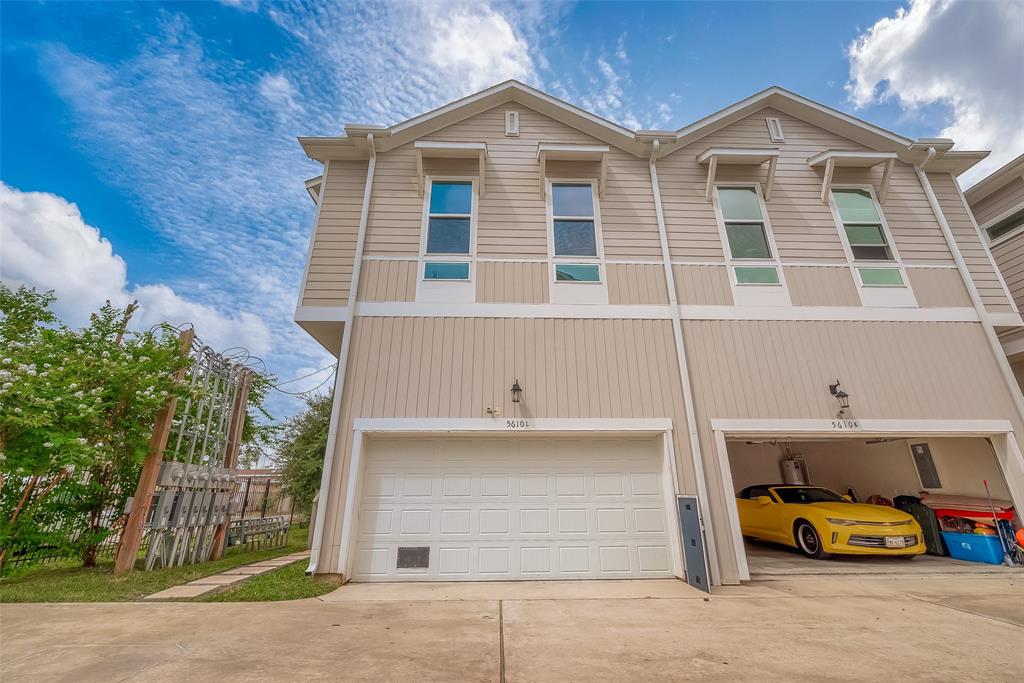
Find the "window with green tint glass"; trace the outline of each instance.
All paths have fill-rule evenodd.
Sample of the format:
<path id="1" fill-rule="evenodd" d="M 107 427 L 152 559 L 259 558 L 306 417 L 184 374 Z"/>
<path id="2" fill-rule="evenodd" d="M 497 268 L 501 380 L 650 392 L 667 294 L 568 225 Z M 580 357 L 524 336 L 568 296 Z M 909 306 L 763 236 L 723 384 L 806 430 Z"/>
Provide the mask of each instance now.
<path id="1" fill-rule="evenodd" d="M 600 270 L 598 264 L 555 264 L 555 280 L 562 282 L 600 282 Z"/>
<path id="2" fill-rule="evenodd" d="M 1015 212 L 1009 216 L 986 228 L 988 234 L 990 239 L 995 239 L 1007 234 L 1018 228 L 1024 227 L 1024 209 Z"/>
<path id="3" fill-rule="evenodd" d="M 467 262 L 426 262 L 424 270 L 424 280 L 468 280 L 469 276 L 470 264 Z"/>
<path id="4" fill-rule="evenodd" d="M 734 268 L 737 284 L 771 284 L 775 285 L 780 284 L 779 274 L 777 268 L 770 266 L 738 266 Z"/>
<path id="5" fill-rule="evenodd" d="M 904 286 L 904 282 L 901 271 L 895 268 L 858 268 L 863 286 L 877 286 L 900 287 Z"/>
<path id="6" fill-rule="evenodd" d="M 470 254 L 471 244 L 472 183 L 468 182 L 456 182 L 439 181 L 431 183 L 426 250 L 427 254 Z"/>
<path id="7" fill-rule="evenodd" d="M 889 261 L 893 260 L 892 252 L 888 244 L 874 200 L 868 191 L 859 189 L 832 189 L 832 195 L 834 200 L 855 260 L 874 260 Z"/>
<path id="8" fill-rule="evenodd" d="M 755 188 L 749 187 L 718 187 L 717 191 L 719 205 L 725 224 L 726 234 L 733 259 L 768 259 L 772 258 L 759 202 Z"/>

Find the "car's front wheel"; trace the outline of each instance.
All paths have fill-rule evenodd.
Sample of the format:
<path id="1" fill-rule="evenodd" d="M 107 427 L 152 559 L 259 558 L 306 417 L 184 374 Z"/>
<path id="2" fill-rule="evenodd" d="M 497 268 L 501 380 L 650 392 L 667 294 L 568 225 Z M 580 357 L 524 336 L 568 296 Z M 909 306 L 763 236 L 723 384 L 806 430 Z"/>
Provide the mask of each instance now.
<path id="1" fill-rule="evenodd" d="M 794 534 L 798 549 L 806 556 L 816 559 L 825 559 L 831 556 L 824 550 L 821 538 L 817 531 L 811 523 L 801 519 L 795 526 Z"/>

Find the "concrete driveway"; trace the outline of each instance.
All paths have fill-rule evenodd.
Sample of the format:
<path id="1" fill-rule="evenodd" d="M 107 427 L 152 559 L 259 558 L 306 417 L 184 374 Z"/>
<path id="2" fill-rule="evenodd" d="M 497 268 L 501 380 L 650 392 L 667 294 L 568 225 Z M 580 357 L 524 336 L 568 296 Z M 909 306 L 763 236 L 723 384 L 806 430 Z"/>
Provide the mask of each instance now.
<path id="1" fill-rule="evenodd" d="M 1024 581 L 1016 577 L 949 577 L 928 580 L 884 578 L 778 580 L 725 588 L 709 598 L 675 580 L 653 581 L 474 584 L 350 584 L 323 598 L 283 603 L 215 603 L 0 605 L 0 677 L 3 681 L 296 680 L 580 681 L 777 680 L 806 677 L 818 680 L 1019 680 L 1024 672 Z"/>

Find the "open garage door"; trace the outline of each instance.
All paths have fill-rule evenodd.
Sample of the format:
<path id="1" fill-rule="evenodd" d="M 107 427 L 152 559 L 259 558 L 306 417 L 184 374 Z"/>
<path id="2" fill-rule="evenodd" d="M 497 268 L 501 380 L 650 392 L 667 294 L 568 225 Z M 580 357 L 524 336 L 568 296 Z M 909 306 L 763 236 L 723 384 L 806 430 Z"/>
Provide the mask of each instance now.
<path id="1" fill-rule="evenodd" d="M 446 438 L 438 437 L 373 438 L 367 453 L 357 525 L 353 581 L 660 578 L 677 574 L 670 533 L 677 533 L 667 503 L 662 447 L 658 438 L 521 438 L 484 437 Z"/>
<path id="2" fill-rule="evenodd" d="M 1010 490 L 990 441 L 983 437 L 920 437 L 896 435 L 871 436 L 815 437 L 764 434 L 725 438 L 743 544 L 751 580 L 803 575 L 832 575 L 984 573 L 1015 571 L 980 560 L 1003 559 L 987 507 L 986 480 L 998 515 L 1018 526 Z M 851 506 L 848 501 L 871 504 L 871 508 Z M 977 562 L 950 558 L 950 545 L 954 554 Z M 816 490 L 819 486 L 838 495 Z"/>

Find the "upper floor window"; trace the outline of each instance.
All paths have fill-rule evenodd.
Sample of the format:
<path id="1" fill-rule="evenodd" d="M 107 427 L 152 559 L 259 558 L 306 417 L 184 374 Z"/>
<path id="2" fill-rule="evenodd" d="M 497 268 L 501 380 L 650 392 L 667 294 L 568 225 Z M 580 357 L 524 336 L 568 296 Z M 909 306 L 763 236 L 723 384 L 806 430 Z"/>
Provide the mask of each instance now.
<path id="1" fill-rule="evenodd" d="M 433 181 L 430 188 L 425 254 L 429 256 L 440 255 L 469 257 L 471 250 L 471 235 L 473 192 L 472 182 L 462 181 Z M 429 260 L 424 262 L 423 276 L 425 280 L 470 280 L 470 262 L 442 262 Z"/>
<path id="2" fill-rule="evenodd" d="M 592 184 L 587 183 L 553 183 L 551 187 L 553 253 L 555 257 L 575 259 L 595 259 L 599 257 Z M 571 282 L 600 282 L 600 267 L 598 263 L 585 263 L 579 264 L 555 263 L 555 280 Z"/>
<path id="3" fill-rule="evenodd" d="M 833 189 L 832 194 L 846 234 L 854 260 L 893 261 L 893 254 L 889 245 L 873 198 L 868 191 L 860 189 Z"/>
<path id="4" fill-rule="evenodd" d="M 986 231 L 990 240 L 995 240 L 1006 235 L 1015 230 L 1024 226 L 1024 208 L 1016 211 L 986 228 Z"/>
<path id="5" fill-rule="evenodd" d="M 760 201 L 756 189 L 752 187 L 717 187 L 718 203 L 724 225 L 725 235 L 732 260 L 774 260 L 772 250 Z M 776 265 L 736 265 L 732 269 L 737 285 L 778 285 L 782 283 Z"/>

